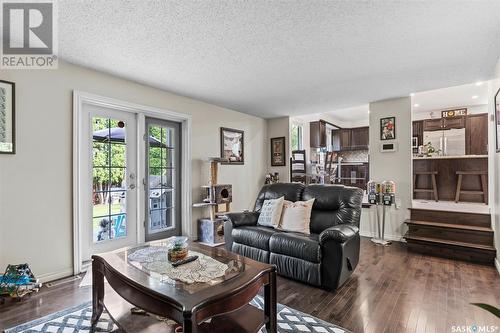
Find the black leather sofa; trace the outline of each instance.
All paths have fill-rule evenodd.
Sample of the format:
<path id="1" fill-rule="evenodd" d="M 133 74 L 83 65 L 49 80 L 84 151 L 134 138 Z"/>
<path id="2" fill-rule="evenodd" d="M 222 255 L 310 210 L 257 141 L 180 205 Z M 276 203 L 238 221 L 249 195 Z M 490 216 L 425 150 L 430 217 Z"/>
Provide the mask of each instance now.
<path id="1" fill-rule="evenodd" d="M 226 248 L 231 251 L 256 260 L 276 265 L 278 273 L 283 276 L 327 289 L 335 290 L 347 280 L 354 270 L 358 263 L 360 246 L 359 227 L 363 194 L 362 189 L 340 185 L 312 185 L 306 186 L 296 183 L 280 183 L 264 186 L 261 190 L 255 203 L 254 212 L 228 213 L 224 229 Z M 313 209 L 311 214 L 310 235 L 282 231 L 257 225 L 258 217 L 264 200 L 278 198 L 283 196 L 290 201 L 304 201 L 315 198 Z"/>

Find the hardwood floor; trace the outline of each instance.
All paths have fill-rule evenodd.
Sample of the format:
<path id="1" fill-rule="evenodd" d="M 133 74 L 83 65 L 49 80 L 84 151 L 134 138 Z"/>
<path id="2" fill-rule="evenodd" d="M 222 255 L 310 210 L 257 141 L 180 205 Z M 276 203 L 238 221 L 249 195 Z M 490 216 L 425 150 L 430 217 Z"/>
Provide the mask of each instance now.
<path id="1" fill-rule="evenodd" d="M 433 257 L 407 252 L 404 243 L 395 243 L 388 247 L 377 247 L 367 239 L 362 238 L 360 262 L 351 279 L 341 288 L 334 293 L 282 278 L 278 278 L 278 301 L 296 309 L 349 329 L 354 332 L 404 332 L 433 333 L 452 332 L 452 325 L 493 325 L 500 326 L 500 320 L 487 312 L 469 304 L 473 302 L 488 303 L 500 308 L 500 277 L 494 267 Z M 78 288 L 80 279 L 51 288 L 43 287 L 39 293 L 21 302 L 8 301 L 0 307 L 0 331 L 86 301 L 91 300 L 90 287 Z"/>

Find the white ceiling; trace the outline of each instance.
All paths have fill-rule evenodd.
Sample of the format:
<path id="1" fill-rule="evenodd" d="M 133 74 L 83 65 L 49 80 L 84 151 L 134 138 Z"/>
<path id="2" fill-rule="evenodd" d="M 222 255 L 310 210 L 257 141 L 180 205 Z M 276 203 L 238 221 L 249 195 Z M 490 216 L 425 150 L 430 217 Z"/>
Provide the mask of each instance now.
<path id="1" fill-rule="evenodd" d="M 334 1 L 312 0 L 197 1 L 187 0 L 172 1 L 108 0 L 85 1 L 61 0 L 59 4 L 59 56 L 70 62 L 110 73 L 187 96 L 266 118 L 285 115 L 326 112 L 383 99 L 407 95 L 411 92 L 451 86 L 490 78 L 500 54 L 500 0 L 457 1 Z"/>
<path id="2" fill-rule="evenodd" d="M 420 113 L 448 109 L 458 107 L 464 107 L 488 104 L 489 92 L 487 83 L 473 83 L 469 84 L 440 89 L 416 93 L 412 97 L 412 108 L 414 113 Z"/>

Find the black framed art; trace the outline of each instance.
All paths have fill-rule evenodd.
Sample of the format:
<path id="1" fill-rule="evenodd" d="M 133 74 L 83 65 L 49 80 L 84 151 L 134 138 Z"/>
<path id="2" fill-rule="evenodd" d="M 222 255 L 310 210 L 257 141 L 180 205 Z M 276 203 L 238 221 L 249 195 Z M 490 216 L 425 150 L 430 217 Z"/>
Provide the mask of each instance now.
<path id="1" fill-rule="evenodd" d="M 395 117 L 387 117 L 385 118 L 381 118 L 380 121 L 380 139 L 383 140 L 391 140 L 396 139 L 396 132 Z"/>
<path id="2" fill-rule="evenodd" d="M 221 158 L 225 159 L 228 161 L 221 164 L 244 164 L 244 131 L 235 129 L 220 127 L 220 140 Z"/>
<path id="3" fill-rule="evenodd" d="M 15 83 L 7 81 L 0 80 L 0 154 L 15 154 L 16 145 L 15 144 Z"/>
<path id="4" fill-rule="evenodd" d="M 285 141 L 285 137 L 278 137 L 274 138 L 271 138 L 271 166 L 285 166 L 286 164 L 286 158 Z"/>

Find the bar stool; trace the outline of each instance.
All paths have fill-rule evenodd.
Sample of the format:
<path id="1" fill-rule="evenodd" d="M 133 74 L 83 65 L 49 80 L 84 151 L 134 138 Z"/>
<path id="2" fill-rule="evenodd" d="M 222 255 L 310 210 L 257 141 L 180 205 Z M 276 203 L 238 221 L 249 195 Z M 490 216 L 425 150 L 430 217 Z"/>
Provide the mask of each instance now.
<path id="1" fill-rule="evenodd" d="M 420 192 L 431 193 L 434 198 L 434 199 L 437 203 L 439 201 L 438 196 L 437 184 L 436 179 L 436 175 L 438 175 L 438 171 L 431 171 L 427 172 L 414 172 L 413 178 L 413 182 L 414 190 L 413 188 L 414 195 L 416 192 Z M 432 177 L 431 178 L 432 188 L 417 188 L 417 184 L 418 176 L 423 176 L 423 175 Z"/>
<path id="2" fill-rule="evenodd" d="M 479 195 L 483 195 L 483 202 L 488 205 L 488 197 L 486 189 L 487 187 L 487 181 L 486 179 L 487 171 L 456 171 L 456 175 L 458 175 L 458 179 L 456 191 L 455 202 L 457 203 L 459 202 L 460 194 Z M 481 191 L 466 190 L 462 190 L 461 188 L 463 176 L 468 176 L 472 175 L 479 176 Z"/>

